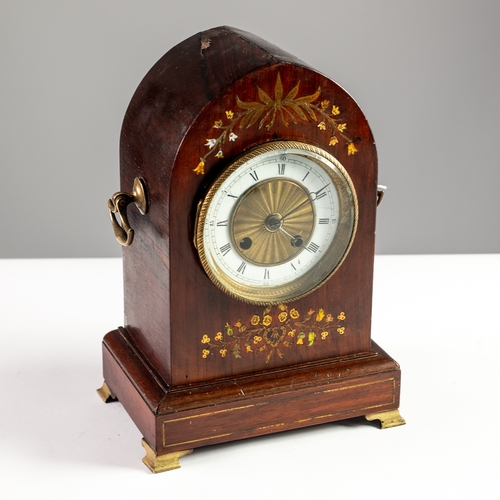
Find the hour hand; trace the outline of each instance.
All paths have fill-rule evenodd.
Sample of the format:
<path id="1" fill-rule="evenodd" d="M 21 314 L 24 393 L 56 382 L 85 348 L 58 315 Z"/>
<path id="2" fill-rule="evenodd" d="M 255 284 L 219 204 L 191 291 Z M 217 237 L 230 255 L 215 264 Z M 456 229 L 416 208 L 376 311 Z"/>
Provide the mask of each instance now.
<path id="1" fill-rule="evenodd" d="M 289 233 L 282 227 L 280 227 L 280 230 L 288 236 L 290 237 L 290 241 L 291 245 L 295 248 L 300 248 L 304 243 L 304 239 L 300 236 L 301 235 L 293 236 Z"/>

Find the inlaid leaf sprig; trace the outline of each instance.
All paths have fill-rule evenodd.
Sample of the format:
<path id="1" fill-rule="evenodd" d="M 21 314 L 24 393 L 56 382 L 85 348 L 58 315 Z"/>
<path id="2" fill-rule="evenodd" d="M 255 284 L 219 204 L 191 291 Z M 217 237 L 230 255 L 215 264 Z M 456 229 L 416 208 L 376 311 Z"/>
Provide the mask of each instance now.
<path id="1" fill-rule="evenodd" d="M 215 158 L 224 158 L 223 147 L 227 141 L 233 142 L 237 140 L 239 136 L 233 131 L 237 125 L 239 129 L 248 129 L 258 123 L 258 129 L 265 127 L 268 131 L 273 127 L 278 117 L 287 128 L 291 123 L 296 124 L 300 121 L 307 122 L 317 122 L 317 127 L 330 135 L 329 145 L 334 146 L 339 143 L 339 137 L 346 141 L 348 154 L 353 156 L 357 151 L 354 142 L 344 133 L 348 124 L 338 116 L 342 113 L 337 105 L 330 106 L 330 100 L 323 100 L 317 103 L 321 93 L 320 87 L 311 95 L 299 97 L 300 81 L 284 96 L 284 90 L 279 71 L 278 73 L 274 90 L 274 99 L 266 92 L 257 85 L 257 90 L 260 101 L 248 102 L 243 101 L 236 95 L 236 105 L 242 111 L 225 110 L 225 118 L 215 121 L 213 128 L 220 131 L 215 137 L 206 139 L 205 146 L 209 148 L 206 154 L 202 157 L 194 172 L 200 175 L 204 175 L 204 167 L 209 156 L 215 153 Z"/>
<path id="2" fill-rule="evenodd" d="M 345 312 L 340 312 L 336 318 L 330 314 L 326 314 L 323 308 L 316 310 L 311 309 L 305 313 L 301 313 L 295 308 L 289 309 L 287 305 L 281 304 L 274 308 L 269 306 L 264 309 L 261 315 L 257 314 L 253 315 L 249 322 L 245 323 L 239 320 L 233 324 L 226 322 L 223 329 L 211 337 L 205 333 L 200 341 L 203 345 L 202 356 L 206 360 L 213 350 L 223 358 L 230 354 L 236 359 L 241 359 L 245 353 L 267 353 L 265 362 L 267 364 L 275 352 L 281 359 L 285 356 L 282 349 L 297 346 L 312 347 L 317 340 L 325 341 L 335 329 L 339 335 L 344 335 L 345 327 L 341 324 L 346 318 Z"/>

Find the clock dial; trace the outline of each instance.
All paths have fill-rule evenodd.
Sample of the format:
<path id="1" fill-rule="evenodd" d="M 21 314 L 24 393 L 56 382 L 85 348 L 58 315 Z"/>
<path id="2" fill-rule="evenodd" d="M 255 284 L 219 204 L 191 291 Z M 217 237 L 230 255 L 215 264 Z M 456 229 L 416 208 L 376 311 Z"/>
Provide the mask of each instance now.
<path id="1" fill-rule="evenodd" d="M 200 208 L 196 239 L 202 263 L 207 273 L 214 283 L 228 293 L 250 302 L 263 303 L 283 302 L 304 295 L 321 285 L 336 269 L 347 253 L 355 233 L 357 217 L 357 206 L 354 188 L 346 171 L 336 159 L 321 149 L 297 142 L 274 142 L 254 149 L 231 164 L 210 189 Z"/>

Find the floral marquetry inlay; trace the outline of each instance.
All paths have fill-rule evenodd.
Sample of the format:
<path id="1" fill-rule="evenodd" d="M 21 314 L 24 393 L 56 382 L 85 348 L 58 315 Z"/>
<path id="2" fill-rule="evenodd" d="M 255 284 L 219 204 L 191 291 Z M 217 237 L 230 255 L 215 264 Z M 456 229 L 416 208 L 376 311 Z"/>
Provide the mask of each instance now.
<path id="1" fill-rule="evenodd" d="M 289 308 L 284 303 L 274 307 L 266 307 L 261 314 L 254 314 L 246 323 L 239 320 L 232 324 L 226 322 L 224 328 L 213 335 L 205 334 L 201 337 L 202 351 L 202 358 L 207 359 L 211 353 L 224 357 L 231 355 L 238 359 L 249 353 L 266 354 L 266 365 L 275 353 L 283 359 L 285 348 L 312 348 L 317 342 L 321 342 L 331 338 L 332 334 L 343 335 L 347 332 L 343 323 L 346 318 L 345 312 L 341 312 L 336 316 L 326 313 L 322 307 L 317 310 L 311 309 L 304 313 L 295 308 Z"/>
<path id="2" fill-rule="evenodd" d="M 285 95 L 280 73 L 278 73 L 274 90 L 274 99 L 257 85 L 257 92 L 260 101 L 250 102 L 241 101 L 236 95 L 235 104 L 238 109 L 226 110 L 221 118 L 215 121 L 213 125 L 213 137 L 207 138 L 204 146 L 208 148 L 206 154 L 200 158 L 200 162 L 193 170 L 196 174 L 203 175 L 207 158 L 212 155 L 219 159 L 224 157 L 223 148 L 227 141 L 234 142 L 238 140 L 237 129 L 247 129 L 256 125 L 260 130 L 263 126 L 269 131 L 279 119 L 287 128 L 291 123 L 296 124 L 300 121 L 309 122 L 329 136 L 329 146 L 336 146 L 341 138 L 346 143 L 348 155 L 354 155 L 357 151 L 354 142 L 345 133 L 348 124 L 340 117 L 341 111 L 337 105 L 331 104 L 329 100 L 319 100 L 321 92 L 320 88 L 313 94 L 299 97 L 300 81 Z"/>

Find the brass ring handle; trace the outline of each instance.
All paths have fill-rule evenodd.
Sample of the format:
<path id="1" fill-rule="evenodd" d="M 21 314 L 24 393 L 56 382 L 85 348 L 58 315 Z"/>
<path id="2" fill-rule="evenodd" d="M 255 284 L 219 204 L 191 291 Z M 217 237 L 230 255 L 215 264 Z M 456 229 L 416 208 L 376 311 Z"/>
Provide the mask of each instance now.
<path id="1" fill-rule="evenodd" d="M 108 208 L 112 225 L 116 239 L 123 246 L 130 246 L 134 237 L 134 231 L 130 226 L 127 215 L 127 208 L 130 203 L 135 203 L 137 207 L 142 215 L 146 214 L 148 208 L 145 182 L 141 179 L 135 178 L 133 186 L 132 193 L 120 192 L 115 193 L 108 202 Z M 122 225 L 117 220 L 115 214 L 118 214 Z"/>

